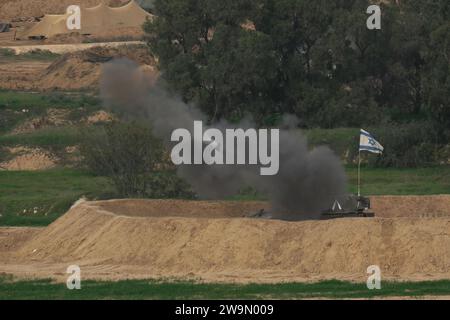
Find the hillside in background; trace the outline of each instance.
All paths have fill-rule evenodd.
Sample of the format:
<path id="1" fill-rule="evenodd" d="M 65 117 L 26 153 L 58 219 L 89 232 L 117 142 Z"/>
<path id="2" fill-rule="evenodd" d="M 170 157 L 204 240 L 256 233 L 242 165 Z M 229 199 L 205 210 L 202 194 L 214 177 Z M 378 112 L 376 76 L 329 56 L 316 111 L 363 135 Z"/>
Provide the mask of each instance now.
<path id="1" fill-rule="evenodd" d="M 4 20 L 9 21 L 21 18 L 40 17 L 46 14 L 61 14 L 65 12 L 66 8 L 70 5 L 80 5 L 86 7 L 91 7 L 101 3 L 101 0 L 0 0 L 0 20 Z M 129 0 L 110 0 L 105 2 L 114 7 L 121 6 L 129 2 Z"/>

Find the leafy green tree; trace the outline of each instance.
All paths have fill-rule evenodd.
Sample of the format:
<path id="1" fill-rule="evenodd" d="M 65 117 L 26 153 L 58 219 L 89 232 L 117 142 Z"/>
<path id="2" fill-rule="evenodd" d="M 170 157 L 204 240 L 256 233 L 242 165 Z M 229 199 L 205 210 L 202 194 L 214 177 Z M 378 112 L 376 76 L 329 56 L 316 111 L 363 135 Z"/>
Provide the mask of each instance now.
<path id="1" fill-rule="evenodd" d="M 80 151 L 88 168 L 96 174 L 105 176 L 111 179 L 120 195 L 127 198 L 132 197 L 154 197 L 158 198 L 173 197 L 192 197 L 187 184 L 177 177 L 173 171 L 166 163 L 165 152 L 161 142 L 152 135 L 151 128 L 137 122 L 126 123 L 114 122 L 102 127 L 83 131 Z"/>
<path id="2" fill-rule="evenodd" d="M 448 73 L 448 26 L 450 7 L 449 0 L 406 0 L 382 4 L 382 30 L 368 30 L 366 9 L 374 1 L 366 0 L 263 0 L 226 2 L 215 0 L 156 0 L 154 8 L 157 19 L 146 24 L 150 49 L 158 57 L 161 70 L 170 87 L 180 94 L 186 102 L 194 102 L 208 115 L 211 123 L 224 118 L 234 121 L 250 115 L 261 125 L 274 125 L 283 113 L 296 113 L 303 128 L 377 125 L 384 122 L 403 123 L 414 121 L 433 121 L 441 132 L 448 128 Z"/>
<path id="3" fill-rule="evenodd" d="M 162 161 L 163 150 L 161 142 L 154 138 L 150 129 L 142 125 L 135 123 L 123 123 L 114 122 L 100 129 L 94 129 L 84 133 L 80 150 L 85 160 L 85 162 L 94 172 L 110 177 L 116 186 L 118 191 L 122 196 L 129 197 L 137 196 L 142 198 L 148 190 L 149 177 L 156 171 L 156 165 Z"/>
<path id="4" fill-rule="evenodd" d="M 446 23 L 432 32 L 429 50 L 427 57 L 427 71 L 425 81 L 425 89 L 427 93 L 427 115 L 438 124 L 437 128 L 443 140 L 450 139 L 450 22 Z"/>

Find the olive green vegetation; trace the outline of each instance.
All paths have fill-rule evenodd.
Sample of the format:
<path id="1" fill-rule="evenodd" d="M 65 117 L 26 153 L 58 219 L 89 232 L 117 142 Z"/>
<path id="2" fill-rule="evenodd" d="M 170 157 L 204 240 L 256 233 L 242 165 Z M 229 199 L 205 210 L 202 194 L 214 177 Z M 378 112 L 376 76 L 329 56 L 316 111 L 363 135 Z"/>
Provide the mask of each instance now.
<path id="1" fill-rule="evenodd" d="M 52 147 L 61 148 L 74 145 L 79 143 L 80 126 L 65 126 L 63 127 L 51 127 L 33 131 L 28 133 L 0 136 L 0 145 L 5 146 L 16 146 L 41 147 L 45 148 Z"/>
<path id="2" fill-rule="evenodd" d="M 83 132 L 87 132 L 86 128 L 83 124 L 65 125 L 64 126 L 44 128 L 25 133 L 12 135 L 8 134 L 0 135 L 0 146 L 15 146 L 19 145 L 33 147 L 38 147 L 50 149 L 53 151 L 63 149 L 68 146 L 72 146 L 83 142 Z M 318 129 L 300 130 L 306 137 L 311 148 L 324 145 L 330 147 L 346 163 L 353 164 L 357 163 L 358 151 L 359 128 L 337 128 L 335 129 Z M 371 167 L 410 167 L 407 165 L 397 164 L 392 162 L 392 151 L 388 148 L 383 156 L 379 156 L 367 153 L 362 154 L 363 163 L 367 163 Z M 450 146 L 446 146 L 443 150 L 430 150 L 429 152 L 432 157 L 434 153 L 439 155 L 435 158 L 440 159 L 439 163 L 445 162 L 450 155 Z M 79 119 L 88 114 L 88 110 L 81 108 L 82 110 L 76 109 L 71 112 L 71 117 Z M 89 133 L 100 131 L 101 124 L 88 129 Z M 411 154 L 405 158 L 415 161 L 415 157 Z M 401 154 L 407 154 L 409 150 L 403 150 Z M 409 164 L 414 168 L 419 168 L 413 163 Z M 378 139 L 385 144 L 385 139 Z M 373 130 L 377 131 L 382 130 L 375 128 Z M 429 166 L 434 165 L 432 160 Z"/>
<path id="3" fill-rule="evenodd" d="M 295 114 L 303 128 L 327 128 L 381 125 L 390 123 L 397 127 L 413 121 L 421 124 L 432 123 L 431 129 L 441 134 L 435 143 L 448 142 L 449 116 L 449 66 L 450 5 L 448 0 L 406 0 L 381 4 L 383 15 L 383 29 L 377 33 L 367 28 L 365 11 L 372 0 L 332 0 L 296 1 L 242 0 L 224 8 L 221 0 L 210 0 L 207 5 L 199 1 L 193 3 L 180 0 L 155 0 L 154 7 L 155 19 L 150 20 L 144 25 L 150 49 L 158 58 L 159 66 L 167 83 L 186 101 L 196 103 L 213 122 L 223 118 L 233 121 L 252 115 L 259 124 L 270 125 L 284 114 Z M 208 37 L 204 31 L 215 29 L 214 37 Z M 243 23 L 252 21 L 252 28 L 242 28 Z"/>
<path id="4" fill-rule="evenodd" d="M 213 284 L 175 281 L 137 280 L 129 280 L 113 282 L 99 281 L 82 281 L 80 290 L 68 290 L 65 283 L 56 283 L 49 280 L 16 280 L 10 277 L 2 276 L 0 280 L 0 299 L 85 299 L 184 299 L 293 299 L 316 298 L 366 298 L 389 297 L 404 297 L 417 298 L 423 296 L 433 296 L 450 295 L 450 281 L 446 280 L 440 281 L 418 282 L 383 282 L 381 290 L 369 290 L 365 283 L 355 283 L 333 280 L 314 283 L 249 284 Z"/>
<path id="5" fill-rule="evenodd" d="M 54 53 L 47 50 L 36 49 L 28 52 L 16 55 L 14 50 L 6 48 L 0 48 L 0 59 L 4 61 L 10 60 L 15 62 L 20 61 L 32 60 L 35 61 L 52 61 L 56 59 L 62 55 Z"/>
<path id="6" fill-rule="evenodd" d="M 60 109 L 65 109 L 69 110 L 68 119 L 75 121 L 79 120 L 91 112 L 100 109 L 101 104 L 99 99 L 93 95 L 87 92 L 60 92 L 42 93 L 24 92 L 6 91 L 0 90 L 0 133 L 6 133 L 22 122 L 34 118 L 44 115 L 49 108 Z"/>
<path id="7" fill-rule="evenodd" d="M 234 122 L 251 117 L 261 126 L 271 126 L 280 122 L 284 114 L 296 115 L 301 129 L 319 128 L 325 129 L 365 127 L 382 142 L 386 150 L 382 156 L 374 160 L 376 166 L 404 168 L 436 165 L 449 160 L 450 126 L 450 47 L 447 42 L 450 37 L 450 2 L 446 0 L 405 0 L 380 4 L 383 12 L 383 29 L 375 32 L 367 28 L 365 10 L 374 1 L 368 0 L 330 0 L 298 1 L 240 0 L 225 8 L 220 0 L 209 0 L 207 5 L 200 1 L 194 2 L 179 0 L 154 0 L 155 18 L 144 25 L 150 49 L 158 58 L 158 65 L 167 84 L 187 102 L 197 105 L 212 123 L 225 119 Z M 215 30 L 214 37 L 208 37 L 205 30 Z M 252 28 L 242 28 L 248 21 L 252 21 Z"/>
<path id="8" fill-rule="evenodd" d="M 91 105 L 100 105 L 100 100 L 94 96 L 86 92 L 55 92 L 43 93 L 25 92 L 0 90 L 0 109 L 11 109 L 16 111 L 20 111 L 25 108 L 29 108 L 31 113 L 35 109 L 62 108 L 72 108 L 85 107 Z"/>
<path id="9" fill-rule="evenodd" d="M 368 195 L 425 195 L 450 194 L 450 166 L 431 167 L 427 168 L 403 169 L 369 168 L 361 166 L 361 183 L 362 193 Z M 349 180 L 349 190 L 355 194 L 357 190 L 357 167 L 347 167 L 347 173 Z"/>
<path id="10" fill-rule="evenodd" d="M 78 144 L 81 138 L 76 127 L 80 127 L 79 121 L 91 113 L 101 108 L 101 100 L 90 92 L 61 92 L 41 93 L 6 91 L 0 90 L 0 134 L 6 134 L 0 137 L 0 146 L 25 145 L 56 149 L 70 145 Z M 450 154 L 450 147 L 447 142 L 437 145 L 433 142 L 438 138 L 433 132 L 431 127 L 422 123 L 414 122 L 400 126 L 392 124 L 372 127 L 366 127 L 385 147 L 385 151 L 381 157 L 364 156 L 364 160 L 373 167 L 413 168 L 437 165 L 448 161 Z M 301 130 L 308 139 L 310 146 L 327 145 L 333 150 L 347 163 L 355 163 L 357 159 L 357 147 L 359 132 L 359 128 L 311 128 Z M 54 128 L 46 128 L 28 133 L 15 135 L 7 135 L 8 132 L 21 123 L 44 115 L 51 108 L 56 109 L 61 108 L 67 111 L 67 119 L 76 125 Z"/>
<path id="11" fill-rule="evenodd" d="M 65 126 L 44 128 L 21 134 L 7 135 L 9 134 L 0 135 L 0 146 L 16 146 L 18 145 L 31 147 L 52 148 L 61 148 L 78 144 L 82 141 L 83 137 L 80 133 L 86 130 L 82 125 L 69 125 Z M 359 129 L 351 128 L 340 128 L 338 129 L 320 129 L 304 130 L 303 132 L 308 139 L 311 147 L 319 145 L 326 145 L 333 149 L 338 154 L 344 157 L 346 152 L 350 150 L 352 145 L 356 149 L 355 137 L 359 135 Z M 89 128 L 89 132 L 101 131 L 98 126 Z"/>
<path id="12" fill-rule="evenodd" d="M 0 171 L 0 225 L 7 226 L 42 226 L 47 225 L 69 209 L 72 203 L 84 195 L 89 199 L 97 199 L 118 198 L 117 194 L 113 185 L 107 178 L 93 175 L 84 171 L 72 169 L 54 169 L 50 170 L 30 172 L 20 171 Z M 384 169 L 362 168 L 362 192 L 366 195 L 417 195 L 450 194 L 450 166 L 415 169 Z M 357 171 L 356 167 L 346 167 L 349 178 L 349 191 L 356 192 Z M 251 190 L 246 190 L 241 194 L 230 199 L 237 200 L 264 200 L 262 196 L 251 192 Z"/>
<path id="13" fill-rule="evenodd" d="M 338 155 L 342 158 L 350 161 L 354 159 L 357 152 L 358 143 L 359 139 L 359 128 L 345 128 L 323 129 L 316 128 L 316 129 L 301 130 L 307 139 L 308 143 L 311 147 L 324 145 L 329 147 Z"/>
<path id="14" fill-rule="evenodd" d="M 47 50 L 36 49 L 22 54 L 18 55 L 18 59 L 30 60 L 34 60 L 34 61 L 38 60 L 45 61 L 53 61 L 60 57 L 62 55 L 54 53 Z"/>

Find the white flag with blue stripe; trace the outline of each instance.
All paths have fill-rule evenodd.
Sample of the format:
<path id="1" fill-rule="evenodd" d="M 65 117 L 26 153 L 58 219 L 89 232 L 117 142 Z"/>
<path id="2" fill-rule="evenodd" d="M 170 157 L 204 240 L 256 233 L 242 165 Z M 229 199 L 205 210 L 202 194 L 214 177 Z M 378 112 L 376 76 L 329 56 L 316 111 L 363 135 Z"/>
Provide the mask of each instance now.
<path id="1" fill-rule="evenodd" d="M 362 151 L 367 151 L 380 154 L 384 151 L 384 147 L 368 132 L 362 129 L 361 128 L 360 135 L 360 143 L 359 150 Z"/>

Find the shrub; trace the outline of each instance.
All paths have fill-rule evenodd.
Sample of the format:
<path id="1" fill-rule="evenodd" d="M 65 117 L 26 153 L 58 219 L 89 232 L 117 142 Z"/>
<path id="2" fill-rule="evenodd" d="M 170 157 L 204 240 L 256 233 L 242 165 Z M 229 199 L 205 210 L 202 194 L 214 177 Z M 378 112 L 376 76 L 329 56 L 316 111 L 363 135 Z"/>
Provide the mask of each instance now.
<path id="1" fill-rule="evenodd" d="M 85 163 L 94 173 L 107 176 L 112 179 L 120 195 L 126 197 L 142 197 L 146 195 L 148 181 L 150 176 L 154 171 L 156 165 L 161 158 L 162 149 L 160 144 L 153 136 L 150 129 L 133 123 L 113 123 L 105 126 L 100 130 L 88 130 L 82 134 L 82 143 L 80 147 L 80 151 L 84 158 Z"/>
<path id="2" fill-rule="evenodd" d="M 14 57 L 15 55 L 15 51 L 11 49 L 7 48 L 0 48 L 0 57 Z"/>
<path id="3" fill-rule="evenodd" d="M 81 139 L 80 152 L 87 167 L 96 174 L 109 177 L 113 182 L 120 196 L 125 197 L 156 197 L 160 198 L 171 197 L 186 197 L 191 196 L 185 183 L 166 169 L 161 169 L 166 163 L 162 142 L 154 137 L 150 127 L 136 122 L 125 123 L 113 122 L 101 127 L 93 127 L 82 132 Z"/>
<path id="4" fill-rule="evenodd" d="M 391 125 L 368 130 L 376 135 L 377 139 L 382 143 L 385 148 L 383 155 L 379 157 L 370 157 L 369 162 L 372 166 L 404 168 L 409 167 L 415 167 L 432 165 L 437 163 L 439 155 L 437 151 L 440 146 L 437 134 L 432 125 L 426 122 L 414 122 L 412 123 L 392 126 Z"/>
<path id="5" fill-rule="evenodd" d="M 182 179 L 177 176 L 175 170 L 166 170 L 168 171 L 157 172 L 150 177 L 148 195 L 154 198 L 178 198 L 191 199 L 195 197 L 194 193 L 190 190 L 190 186 Z"/>

